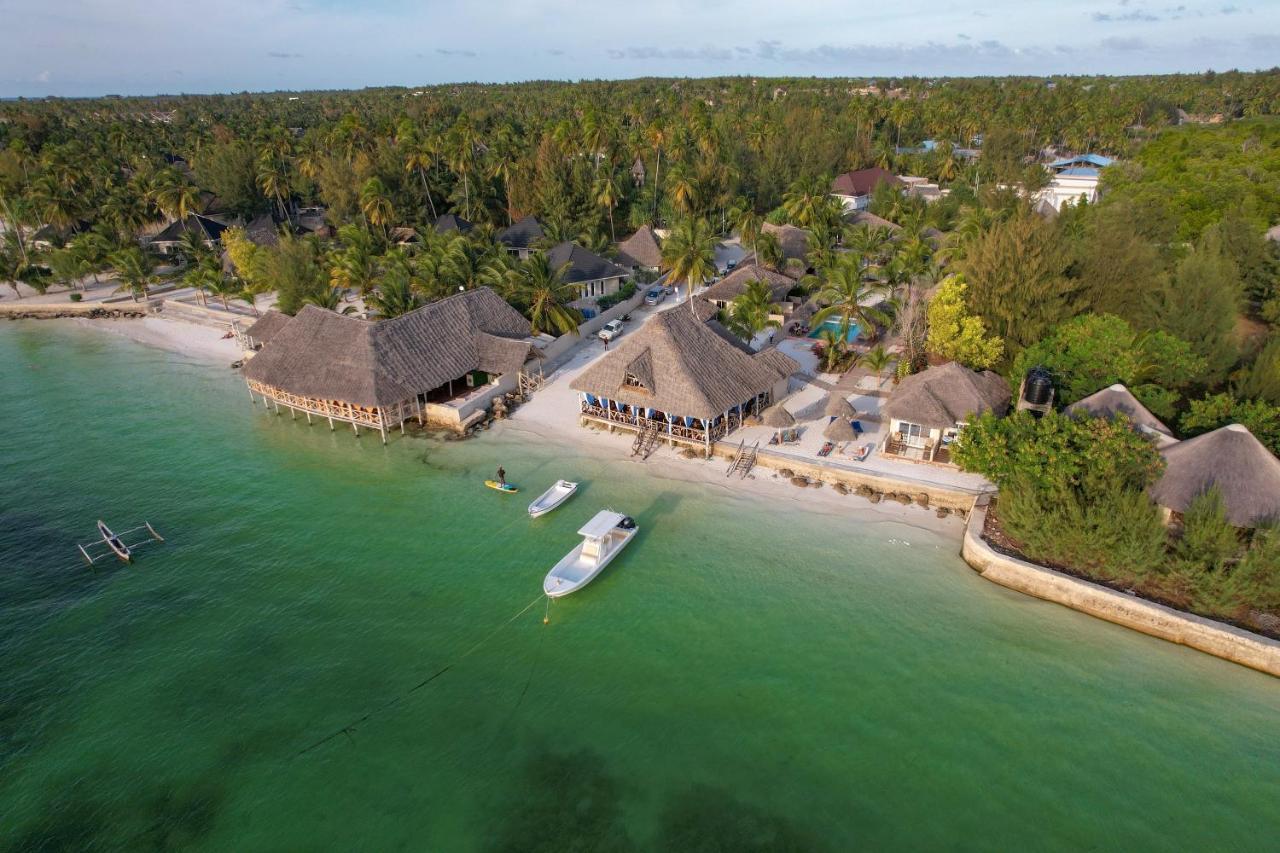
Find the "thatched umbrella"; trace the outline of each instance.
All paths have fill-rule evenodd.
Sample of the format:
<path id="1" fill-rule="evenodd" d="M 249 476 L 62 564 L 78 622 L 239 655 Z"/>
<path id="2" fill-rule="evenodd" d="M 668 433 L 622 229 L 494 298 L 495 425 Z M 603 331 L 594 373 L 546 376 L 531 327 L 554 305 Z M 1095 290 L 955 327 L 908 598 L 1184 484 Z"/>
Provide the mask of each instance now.
<path id="1" fill-rule="evenodd" d="M 827 395 L 823 403 L 822 414 L 826 417 L 833 417 L 850 420 L 856 417 L 856 411 L 846 398 L 833 392 Z"/>
<path id="2" fill-rule="evenodd" d="M 853 428 L 849 419 L 844 417 L 838 417 L 824 429 L 823 434 L 825 438 L 833 442 L 841 443 L 855 440 L 857 435 Z"/>
<path id="3" fill-rule="evenodd" d="M 796 422 L 794 417 L 781 403 L 770 406 L 762 413 L 761 419 L 764 425 L 777 429 L 784 429 L 794 426 Z"/>

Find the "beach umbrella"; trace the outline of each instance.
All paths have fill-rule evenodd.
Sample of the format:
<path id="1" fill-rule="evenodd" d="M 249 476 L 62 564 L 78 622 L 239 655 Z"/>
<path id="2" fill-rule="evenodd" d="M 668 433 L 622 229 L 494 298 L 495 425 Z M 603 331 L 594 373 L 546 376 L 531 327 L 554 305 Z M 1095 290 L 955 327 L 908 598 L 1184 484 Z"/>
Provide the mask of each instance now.
<path id="1" fill-rule="evenodd" d="M 823 416 L 850 420 L 856 417 L 856 411 L 846 398 L 833 392 L 827 395 L 824 401 L 822 411 Z"/>
<path id="2" fill-rule="evenodd" d="M 823 436 L 827 439 L 834 442 L 847 442 L 855 440 L 857 436 L 848 418 L 842 417 L 838 417 L 823 430 Z"/>
<path id="3" fill-rule="evenodd" d="M 781 403 L 768 407 L 762 414 L 762 422 L 767 426 L 777 429 L 782 429 L 794 426 L 796 422 L 793 416 Z"/>

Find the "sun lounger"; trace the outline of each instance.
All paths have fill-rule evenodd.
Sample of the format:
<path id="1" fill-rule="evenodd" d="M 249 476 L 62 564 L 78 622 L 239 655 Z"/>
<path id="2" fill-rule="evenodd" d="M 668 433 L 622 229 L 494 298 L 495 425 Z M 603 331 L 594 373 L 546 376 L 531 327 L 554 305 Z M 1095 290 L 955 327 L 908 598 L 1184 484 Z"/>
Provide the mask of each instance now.
<path id="1" fill-rule="evenodd" d="M 833 442 L 827 441 L 817 453 L 818 457 L 826 457 L 831 454 L 835 446 Z"/>
<path id="2" fill-rule="evenodd" d="M 853 457 L 857 462 L 865 461 L 870 455 L 874 447 L 874 443 L 866 443 L 856 451 Z"/>

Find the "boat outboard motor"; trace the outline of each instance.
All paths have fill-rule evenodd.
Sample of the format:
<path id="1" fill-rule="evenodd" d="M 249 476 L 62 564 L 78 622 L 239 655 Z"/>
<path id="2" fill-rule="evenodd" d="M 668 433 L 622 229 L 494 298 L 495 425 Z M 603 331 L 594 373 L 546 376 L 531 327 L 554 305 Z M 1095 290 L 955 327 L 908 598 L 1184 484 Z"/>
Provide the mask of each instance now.
<path id="1" fill-rule="evenodd" d="M 618 528 L 625 530 L 632 530 L 636 528 L 636 523 L 630 516 L 624 516 L 617 525 Z"/>

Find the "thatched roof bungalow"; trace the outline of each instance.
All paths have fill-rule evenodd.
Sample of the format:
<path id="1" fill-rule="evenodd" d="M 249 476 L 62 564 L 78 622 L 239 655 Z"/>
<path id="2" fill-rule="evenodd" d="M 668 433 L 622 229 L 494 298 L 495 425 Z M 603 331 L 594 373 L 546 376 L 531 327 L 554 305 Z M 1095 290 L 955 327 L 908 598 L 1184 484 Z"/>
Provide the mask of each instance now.
<path id="1" fill-rule="evenodd" d="M 1122 414 L 1137 431 L 1152 438 L 1162 445 L 1176 440 L 1171 430 L 1157 418 L 1122 384 L 1117 383 L 1107 387 L 1066 407 L 1063 411 L 1070 416 L 1114 419 Z"/>
<path id="2" fill-rule="evenodd" d="M 260 317 L 251 325 L 239 332 L 240 342 L 244 349 L 250 351 L 259 349 L 275 337 L 293 318 L 278 311 L 269 310 Z"/>
<path id="3" fill-rule="evenodd" d="M 571 388 L 578 391 L 582 424 L 593 422 L 642 433 L 650 432 L 656 439 L 696 446 L 709 453 L 713 443 L 740 426 L 743 418 L 763 410 L 773 401 L 785 395 L 790 375 L 800 369 L 798 363 L 775 349 L 752 355 L 729 343 L 690 311 L 678 307 L 655 315 L 572 381 Z"/>
<path id="4" fill-rule="evenodd" d="M 633 234 L 618 244 L 618 254 L 621 265 L 630 267 L 633 269 L 642 268 L 657 271 L 662 265 L 661 243 L 652 226 L 644 225 Z"/>
<path id="5" fill-rule="evenodd" d="M 1280 521 L 1280 461 L 1243 425 L 1231 424 L 1208 433 L 1173 444 L 1161 450 L 1166 463 L 1165 472 L 1150 490 L 1153 500 L 1166 511 L 1168 517 L 1185 512 L 1195 498 L 1217 485 L 1223 499 L 1227 520 L 1236 527 L 1252 528 L 1269 521 Z"/>
<path id="6" fill-rule="evenodd" d="M 885 440 L 884 450 L 886 454 L 922 461 L 950 463 L 947 447 L 958 435 L 963 426 L 976 415 L 993 412 L 1001 416 L 1008 411 L 1011 395 L 1007 381 L 992 371 L 975 372 L 953 361 L 907 377 L 894 390 L 881 409 L 882 415 L 888 418 L 890 427 Z"/>
<path id="7" fill-rule="evenodd" d="M 530 323 L 487 287 L 450 296 L 388 321 L 371 322 L 308 305 L 276 330 L 259 353 L 245 364 L 243 371 L 251 392 L 292 410 L 326 417 L 330 422 L 341 421 L 378 429 L 385 439 L 386 430 L 414 417 L 457 427 L 493 397 L 514 389 L 523 366 L 538 355 L 530 340 Z"/>
<path id="8" fill-rule="evenodd" d="M 754 263 L 738 266 L 738 267 L 723 279 L 700 292 L 700 297 L 713 303 L 720 309 L 724 309 L 736 298 L 746 292 L 748 285 L 751 281 L 760 281 L 769 288 L 771 301 L 782 306 L 786 301 L 788 293 L 796 286 L 794 280 L 783 274 Z"/>

